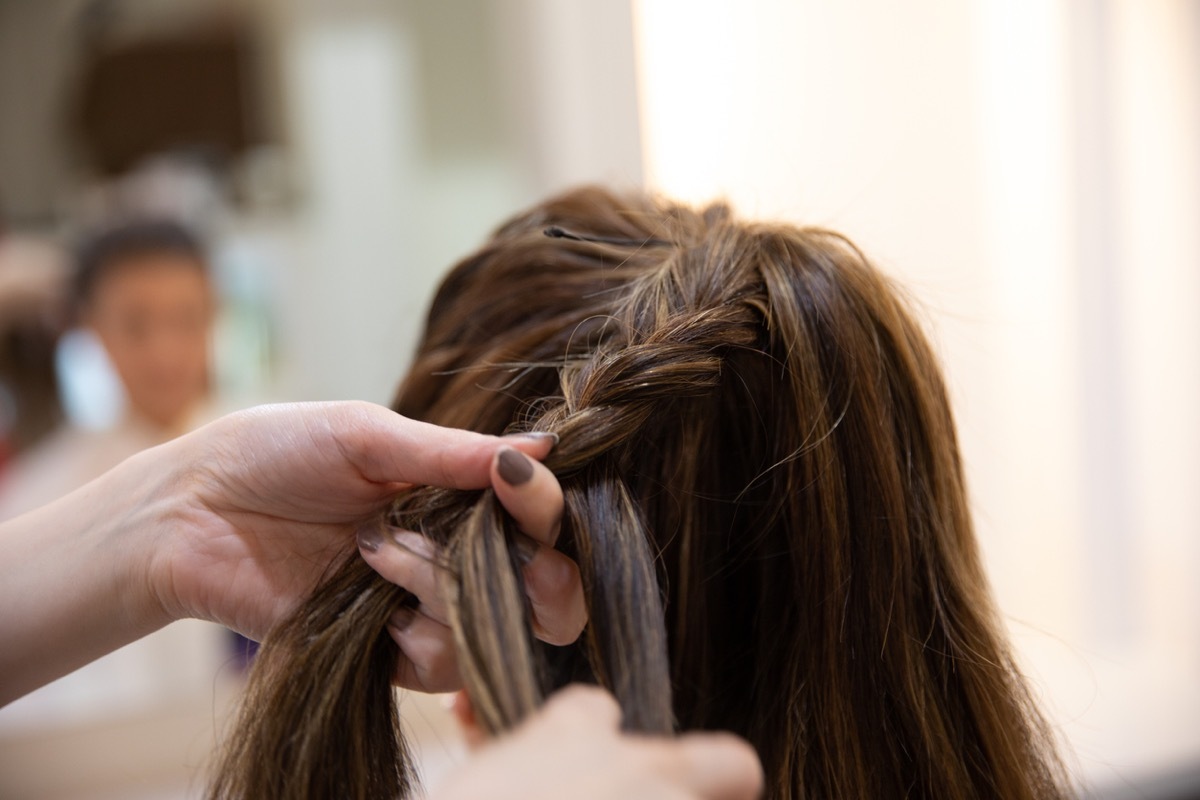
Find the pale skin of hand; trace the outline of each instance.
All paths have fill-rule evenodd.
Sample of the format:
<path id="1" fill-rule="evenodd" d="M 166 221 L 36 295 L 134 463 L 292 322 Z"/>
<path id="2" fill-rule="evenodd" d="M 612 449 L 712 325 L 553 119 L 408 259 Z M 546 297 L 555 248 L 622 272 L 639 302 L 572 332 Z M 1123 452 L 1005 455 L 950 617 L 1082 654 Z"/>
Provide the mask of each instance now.
<path id="1" fill-rule="evenodd" d="M 594 687 L 571 686 L 551 697 L 543 708 L 510 733 L 485 741 L 479 736 L 469 737 L 477 743 L 470 759 L 431 795 L 431 800 L 557 800 L 566 796 L 578 800 L 752 800 L 762 794 L 763 773 L 755 751 L 743 740 L 725 733 L 689 733 L 672 739 L 623 733 L 619 730 L 620 710 L 611 695 Z"/>
<path id="2" fill-rule="evenodd" d="M 539 460 L 547 455 L 553 440 L 524 437 L 491 437 L 418 423 L 371 403 L 349 402 L 269 406 L 231 415 L 190 434 L 135 456 L 69 496 L 0 526 L 0 609 L 0 705 L 179 618 L 193 617 L 218 621 L 257 640 L 310 593 L 332 560 L 352 546 L 355 531 L 380 512 L 397 492 L 415 483 L 478 489 L 490 483 L 497 452 L 507 446 Z"/>

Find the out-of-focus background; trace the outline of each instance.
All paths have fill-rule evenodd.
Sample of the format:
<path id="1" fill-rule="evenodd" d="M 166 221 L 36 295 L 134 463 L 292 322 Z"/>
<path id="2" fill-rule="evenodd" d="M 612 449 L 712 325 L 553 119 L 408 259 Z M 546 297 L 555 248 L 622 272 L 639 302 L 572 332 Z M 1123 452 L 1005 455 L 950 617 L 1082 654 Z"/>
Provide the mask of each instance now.
<path id="1" fill-rule="evenodd" d="M 955 400 L 983 548 L 996 592 L 1023 661 L 1066 744 L 1082 793 L 1099 799 L 1200 797 L 1200 259 L 1200 4 L 1186 0 L 922 0 L 907 2 L 610 0 L 0 0 L 0 512 L 42 492 L 64 491 L 126 453 L 236 407 L 271 400 L 361 398 L 385 403 L 405 366 L 437 278 L 510 212 L 581 180 L 653 187 L 690 201 L 727 197 L 744 213 L 841 229 L 909 288 L 943 354 Z M 197 796 L 203 766 L 236 690 L 246 647 L 212 625 L 179 623 L 0 710 L 0 797 L 180 799 Z M 162 278 L 160 288 L 128 300 L 113 277 L 77 315 L 68 292 L 82 242 L 149 216 L 182 224 L 204 247 L 185 264 L 123 270 Z M 185 392 L 181 377 L 138 365 L 156 330 L 179 345 L 189 302 L 216 298 L 193 357 L 208 377 Z M 430 784 L 460 755 L 454 734 L 436 700 L 405 698 L 407 724 L 419 732 Z M 169 414 L 153 415 L 153 394 L 169 384 L 177 389 Z M 114 343 L 140 329 L 144 347 L 125 358 Z"/>

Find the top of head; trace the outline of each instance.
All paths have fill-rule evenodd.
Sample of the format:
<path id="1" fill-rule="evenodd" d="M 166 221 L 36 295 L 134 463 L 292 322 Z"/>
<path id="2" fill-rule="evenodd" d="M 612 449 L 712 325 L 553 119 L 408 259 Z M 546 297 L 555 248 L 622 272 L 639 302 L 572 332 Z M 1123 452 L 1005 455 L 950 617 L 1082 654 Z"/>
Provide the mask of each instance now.
<path id="1" fill-rule="evenodd" d="M 681 422 L 707 424 L 745 434 L 737 449 L 757 443 L 766 449 L 751 476 L 799 453 L 773 451 L 787 439 L 780 427 L 795 427 L 812 445 L 860 406 L 873 427 L 929 404 L 942 405 L 940 376 L 931 354 L 889 282 L 844 238 L 823 230 L 739 222 L 723 204 L 699 211 L 635 194 L 620 195 L 588 187 L 555 198 L 505 224 L 481 250 L 458 264 L 444 280 L 432 305 L 416 361 L 397 397 L 396 409 L 408 416 L 494 433 L 515 429 L 554 430 L 563 440 L 547 463 L 561 475 L 635 439 L 643 446 Z M 580 234 L 624 239 L 628 245 L 544 237 L 548 224 Z M 921 420 L 947 432 L 948 408 L 945 420 Z M 919 395 L 903 403 L 896 393 Z"/>

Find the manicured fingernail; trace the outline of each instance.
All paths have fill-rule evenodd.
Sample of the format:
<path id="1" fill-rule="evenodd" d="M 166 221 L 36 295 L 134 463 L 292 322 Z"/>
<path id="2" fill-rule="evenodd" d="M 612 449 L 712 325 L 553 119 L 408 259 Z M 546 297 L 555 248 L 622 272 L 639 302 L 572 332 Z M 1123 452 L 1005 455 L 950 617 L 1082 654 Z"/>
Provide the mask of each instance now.
<path id="1" fill-rule="evenodd" d="M 389 618 L 389 625 L 399 631 L 404 631 L 412 622 L 415 617 L 416 613 L 415 609 L 405 606 L 397 609 L 393 612 Z"/>
<path id="2" fill-rule="evenodd" d="M 382 524 L 381 520 L 375 520 L 366 523 L 359 528 L 356 535 L 358 546 L 363 550 L 373 553 L 377 552 L 383 541 Z"/>
<path id="3" fill-rule="evenodd" d="M 535 557 L 539 548 L 539 544 L 524 534 L 518 533 L 514 535 L 514 543 L 516 547 L 518 559 L 523 566 L 529 565 Z"/>
<path id="4" fill-rule="evenodd" d="M 505 438 L 513 438 L 517 437 L 531 439 L 537 441 L 543 441 L 547 440 L 551 441 L 552 445 L 557 445 L 561 439 L 558 434 L 551 432 L 536 431 L 534 432 L 523 432 L 507 434 Z"/>
<path id="5" fill-rule="evenodd" d="M 528 457 L 518 451 L 511 448 L 503 448 L 499 451 L 498 460 L 498 471 L 501 478 L 507 483 L 513 486 L 518 486 L 530 480 L 533 474 L 533 466 Z"/>

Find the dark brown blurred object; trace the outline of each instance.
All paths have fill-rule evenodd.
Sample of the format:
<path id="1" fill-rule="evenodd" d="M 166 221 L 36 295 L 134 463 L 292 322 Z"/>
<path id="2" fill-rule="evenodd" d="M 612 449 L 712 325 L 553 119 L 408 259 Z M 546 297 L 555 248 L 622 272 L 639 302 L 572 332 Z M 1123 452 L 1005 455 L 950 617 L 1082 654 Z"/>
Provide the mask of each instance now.
<path id="1" fill-rule="evenodd" d="M 67 268 L 62 253 L 47 243 L 21 237 L 0 238 L 0 388 L 8 405 L 6 419 L 0 419 L 0 435 L 9 456 L 18 454 L 39 440 L 61 423 L 63 414 L 59 399 L 55 368 L 55 348 L 66 321 Z"/>
<path id="2" fill-rule="evenodd" d="M 6 455 L 10 457 L 20 454 L 57 427 L 63 420 L 54 366 L 56 334 L 43 328 L 27 329 L 18 328 L 0 332 L 0 381 L 9 392 L 15 412 L 15 424 L 5 434 Z"/>
<path id="3" fill-rule="evenodd" d="M 191 34 L 145 38 L 96 48 L 83 62 L 74 120 L 81 143 L 92 165 L 103 174 L 116 175 L 129 170 L 145 158 L 166 152 L 186 151 L 213 158 L 219 166 L 265 140 L 262 121 L 254 95 L 254 59 L 251 37 L 240 27 L 224 26 Z"/>

